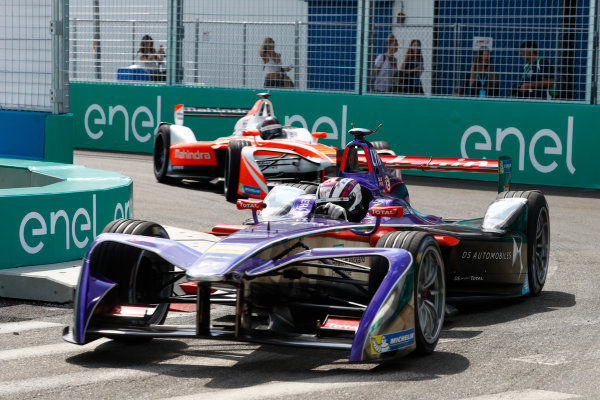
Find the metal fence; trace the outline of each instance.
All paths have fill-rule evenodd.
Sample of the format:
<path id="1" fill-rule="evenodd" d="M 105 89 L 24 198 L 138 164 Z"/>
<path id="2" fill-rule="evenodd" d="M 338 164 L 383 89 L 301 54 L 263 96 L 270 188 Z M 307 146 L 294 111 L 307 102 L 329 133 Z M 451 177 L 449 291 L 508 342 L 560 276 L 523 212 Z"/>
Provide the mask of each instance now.
<path id="1" fill-rule="evenodd" d="M 70 0 L 70 80 L 81 81 L 260 89 L 267 88 L 307 91 L 343 92 L 369 95 L 469 97 L 483 99 L 558 101 L 596 103 L 597 49 L 593 39 L 598 35 L 595 3 L 588 0 L 522 0 L 518 1 L 450 0 L 439 1 L 429 0 L 380 1 L 376 0 L 208 0 L 200 2 L 177 0 L 131 0 L 126 3 L 114 0 Z"/>

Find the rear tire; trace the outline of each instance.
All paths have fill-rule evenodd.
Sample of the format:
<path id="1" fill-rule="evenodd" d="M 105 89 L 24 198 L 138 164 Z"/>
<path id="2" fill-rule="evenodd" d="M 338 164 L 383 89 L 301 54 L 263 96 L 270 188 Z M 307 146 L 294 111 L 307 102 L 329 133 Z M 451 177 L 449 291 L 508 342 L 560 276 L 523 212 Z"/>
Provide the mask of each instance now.
<path id="1" fill-rule="evenodd" d="M 395 231 L 383 235 L 379 240 L 376 247 L 391 248 L 401 248 L 410 252 L 413 258 L 414 285 L 413 290 L 415 309 L 415 329 L 416 353 L 422 355 L 433 353 L 440 336 L 444 320 L 445 306 L 445 282 L 443 260 L 439 246 L 433 236 L 424 232 L 412 231 Z M 376 290 L 387 273 L 388 266 L 386 261 L 374 265 L 369 282 L 369 290 Z"/>
<path id="2" fill-rule="evenodd" d="M 538 296 L 541 292 L 545 283 L 547 276 L 549 264 L 550 238 L 550 223 L 548 207 L 545 197 L 540 191 L 535 190 L 533 191 L 512 191 L 499 193 L 497 199 L 512 198 L 526 198 L 528 203 L 526 236 L 527 238 L 527 272 L 530 296 Z"/>
<path id="3" fill-rule="evenodd" d="M 224 173 L 224 193 L 227 201 L 234 202 L 239 198 L 238 192 L 240 169 L 241 153 L 243 148 L 251 145 L 251 142 L 244 140 L 233 140 L 229 142 L 226 154 Z"/>
<path id="4" fill-rule="evenodd" d="M 170 143 L 170 124 L 164 124 L 159 127 L 154 143 L 153 161 L 154 167 L 154 174 L 158 182 L 163 183 L 168 183 L 173 181 L 173 179 L 168 177 L 167 174 L 169 161 Z"/>

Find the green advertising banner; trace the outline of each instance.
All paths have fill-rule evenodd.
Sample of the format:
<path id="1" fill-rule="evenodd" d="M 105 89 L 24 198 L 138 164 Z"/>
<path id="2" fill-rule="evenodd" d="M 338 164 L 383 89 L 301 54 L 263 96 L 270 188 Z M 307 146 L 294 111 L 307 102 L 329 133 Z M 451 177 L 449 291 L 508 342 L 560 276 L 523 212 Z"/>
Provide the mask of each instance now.
<path id="1" fill-rule="evenodd" d="M 446 99 L 273 91 L 271 97 L 278 119 L 285 125 L 303 126 L 312 131 L 328 131 L 327 144 L 342 146 L 350 140 L 346 132 L 352 126 L 374 128 L 382 123 L 382 128 L 372 140 L 387 140 L 398 155 L 483 158 L 496 158 L 505 155 L 513 158 L 513 182 L 530 184 L 590 188 L 600 188 L 600 177 L 593 166 L 593 150 L 600 147 L 600 139 L 594 130 L 600 121 L 600 106 L 568 104 Z M 112 85 L 73 83 L 71 87 L 71 111 L 74 115 L 73 132 L 75 148 L 152 153 L 154 127 L 161 121 L 173 123 L 173 109 L 176 104 L 201 107 L 249 108 L 258 98 L 253 91 L 206 88 Z M 185 124 L 193 130 L 198 140 L 210 140 L 231 134 L 237 119 L 221 117 L 186 117 Z M 474 173 L 473 179 L 483 178 Z"/>
<path id="2" fill-rule="evenodd" d="M 29 265 L 49 264 L 73 260 L 82 258 L 93 240 L 109 222 L 121 218 L 129 218 L 132 214 L 132 182 L 130 178 L 111 172 L 89 169 L 82 166 L 4 159 L 0 159 L 0 217 L 2 221 L 0 269 Z"/>

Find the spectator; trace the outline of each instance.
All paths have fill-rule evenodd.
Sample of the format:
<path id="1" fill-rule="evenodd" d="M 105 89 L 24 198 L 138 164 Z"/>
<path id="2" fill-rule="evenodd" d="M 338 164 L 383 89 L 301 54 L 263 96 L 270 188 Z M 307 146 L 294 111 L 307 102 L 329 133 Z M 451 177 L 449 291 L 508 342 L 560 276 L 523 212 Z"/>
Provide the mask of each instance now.
<path id="1" fill-rule="evenodd" d="M 164 68 L 165 51 L 162 45 L 160 46 L 158 51 L 155 50 L 153 40 L 151 36 L 146 34 L 142 38 L 137 54 L 137 59 L 141 62 L 143 67 L 148 71 L 153 81 L 166 81 L 166 72 Z"/>
<path id="2" fill-rule="evenodd" d="M 512 94 L 515 97 L 541 99 L 551 100 L 555 94 L 554 81 L 554 69 L 550 62 L 539 55 L 536 41 L 526 40 L 519 45 L 520 55 L 526 62 L 517 86 L 513 87 Z"/>
<path id="3" fill-rule="evenodd" d="M 378 55 L 374 64 L 373 74 L 375 78 L 373 88 L 375 92 L 382 93 L 386 93 L 396 91 L 398 68 L 397 61 L 394 55 L 398 49 L 398 42 L 394 35 L 390 33 L 386 40 L 386 53 Z"/>
<path id="4" fill-rule="evenodd" d="M 293 83 L 286 73 L 291 70 L 291 67 L 281 67 L 281 58 L 280 54 L 275 52 L 275 43 L 273 39 L 266 36 L 260 49 L 260 56 L 263 61 L 263 70 L 265 71 L 264 86 L 268 88 L 273 88 L 294 87 Z"/>
<path id="5" fill-rule="evenodd" d="M 497 97 L 499 94 L 499 79 L 493 68 L 491 60 L 491 54 L 489 49 L 485 47 L 481 47 L 477 51 L 470 71 L 466 74 L 462 88 L 456 94 L 465 96 L 484 97 Z"/>
<path id="6" fill-rule="evenodd" d="M 420 40 L 414 39 L 411 42 L 400 68 L 400 73 L 399 88 L 401 93 L 414 94 L 424 94 L 420 77 L 424 69 L 424 60 L 422 54 Z"/>

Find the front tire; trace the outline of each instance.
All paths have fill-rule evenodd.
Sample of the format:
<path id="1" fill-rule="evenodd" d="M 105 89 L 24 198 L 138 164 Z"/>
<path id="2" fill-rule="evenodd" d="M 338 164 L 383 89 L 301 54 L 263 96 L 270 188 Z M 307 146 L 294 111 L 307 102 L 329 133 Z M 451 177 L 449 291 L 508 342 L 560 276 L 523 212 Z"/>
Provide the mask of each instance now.
<path id="1" fill-rule="evenodd" d="M 550 237 L 550 222 L 547 202 L 544 195 L 539 191 L 515 191 L 503 192 L 498 195 L 497 199 L 510 198 L 523 198 L 527 199 L 528 205 L 526 234 L 527 240 L 527 271 L 528 273 L 529 295 L 534 296 L 538 296 L 541 292 L 546 281 L 549 265 Z"/>
<path id="2" fill-rule="evenodd" d="M 112 242 L 105 242 L 93 254 L 93 263 L 96 267 L 95 271 L 114 281 L 117 285 L 107 298 L 116 305 L 145 303 L 152 302 L 151 298 L 156 296 L 167 297 L 171 295 L 173 290 L 173 283 L 168 284 L 174 267 L 158 257 L 135 248 Z M 108 224 L 101 233 L 119 233 L 164 238 L 169 239 L 167 231 L 160 225 L 152 222 L 130 219 L 119 219 Z M 142 321 L 136 321 L 137 326 L 159 325 L 164 323 L 169 309 L 169 303 L 158 303 L 152 316 Z M 122 338 L 118 336 L 114 339 L 129 342 L 146 342 L 149 338 L 133 337 Z"/>
<path id="3" fill-rule="evenodd" d="M 224 193 L 227 201 L 231 202 L 235 202 L 239 196 L 238 197 L 238 192 L 240 169 L 241 153 L 243 148 L 251 145 L 251 142 L 244 140 L 233 140 L 229 142 L 226 154 L 224 173 Z"/>
<path id="4" fill-rule="evenodd" d="M 439 246 L 433 236 L 424 232 L 410 231 L 395 231 L 383 235 L 377 243 L 377 247 L 405 249 L 411 253 L 413 260 L 414 283 L 413 290 L 415 309 L 415 329 L 416 353 L 422 355 L 433 353 L 440 336 L 444 320 L 445 306 L 445 291 L 444 264 Z M 387 273 L 387 264 L 382 268 L 381 263 L 375 265 L 376 270 L 372 272 L 374 280 L 380 280 L 378 282 L 369 283 L 370 290 L 374 290 L 381 282 Z"/>

